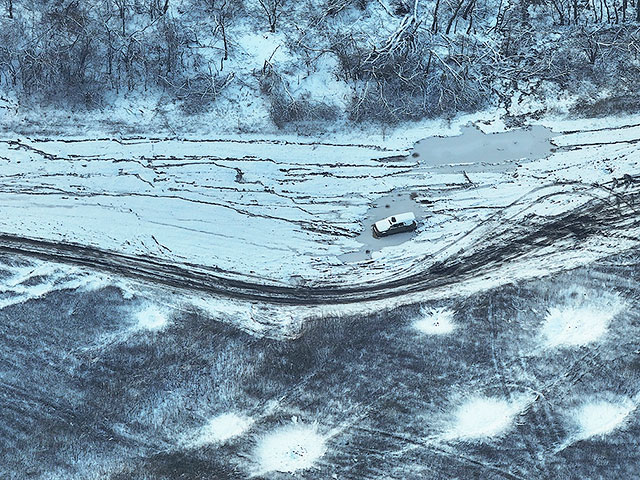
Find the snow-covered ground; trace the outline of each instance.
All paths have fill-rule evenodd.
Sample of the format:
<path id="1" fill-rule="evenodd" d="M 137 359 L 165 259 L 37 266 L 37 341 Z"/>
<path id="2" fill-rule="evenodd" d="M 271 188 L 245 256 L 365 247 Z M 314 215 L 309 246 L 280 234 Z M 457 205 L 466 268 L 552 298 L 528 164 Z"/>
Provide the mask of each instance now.
<path id="1" fill-rule="evenodd" d="M 28 471 L 36 478 L 195 478 L 214 474 L 221 478 L 375 478 L 386 477 L 581 478 L 594 472 L 602 478 L 628 478 L 637 471 L 638 402 L 637 343 L 639 217 L 637 213 L 640 124 L 630 117 L 605 123 L 544 120 L 541 129 L 500 134 L 504 127 L 495 117 L 473 118 L 488 135 L 459 134 L 469 117 L 454 124 L 360 138 L 244 137 L 169 139 L 7 137 L 0 142 L 0 302 L 3 399 L 0 452 L 0 473 L 10 478 Z M 362 253 L 361 235 L 373 217 L 397 207 L 417 209 L 421 222 L 417 232 Z M 422 143 L 430 148 L 412 150 L 415 141 L 436 134 L 450 136 Z M 491 147 L 507 150 L 492 158 Z"/>
<path id="2" fill-rule="evenodd" d="M 515 148 L 512 159 L 496 161 L 453 154 L 449 165 L 430 162 L 429 158 L 409 156 L 413 141 L 438 130 L 413 131 L 378 143 L 332 143 L 293 139 L 220 138 L 188 139 L 80 139 L 6 138 L 0 142 L 0 208 L 0 231 L 14 236 L 95 247 L 104 250 L 217 273 L 223 277 L 248 279 L 256 284 L 300 286 L 371 285 L 416 274 L 478 248 L 501 232 L 504 236 L 525 224 L 534 230 L 586 205 L 618 203 L 623 218 L 631 206 L 623 198 L 634 188 L 630 178 L 640 172 L 636 143 L 640 138 L 640 127 L 634 125 L 574 132 L 575 122 L 550 122 L 553 152 L 541 158 L 527 158 Z M 370 259 L 352 262 L 340 260 L 342 255 L 361 249 L 356 238 L 365 227 L 363 221 L 375 200 L 396 191 L 411 192 L 425 217 L 412 240 L 372 252 Z M 570 248 L 556 248 L 561 244 L 582 248 L 577 264 L 633 246 L 635 227 L 624 221 L 574 239 L 570 235 L 548 241 L 547 253 L 570 254 Z M 545 255 L 551 264 L 536 258 L 535 271 L 553 270 L 554 255 Z M 484 139 L 491 149 L 492 139 L 500 146 L 500 132 Z M 446 139 L 436 140 L 434 148 L 449 149 Z M 462 126 L 458 123 L 440 134 L 454 134 Z"/>
<path id="3" fill-rule="evenodd" d="M 297 339 L 272 339 L 242 331 L 240 313 L 222 319 L 221 312 L 165 304 L 179 293 L 167 288 L 152 292 L 127 281 L 84 272 L 77 268 L 0 253 L 0 374 L 0 429 L 0 477 L 73 480 L 127 478 L 162 480 L 233 479 L 293 479 L 463 478 L 565 480 L 634 478 L 638 473 L 640 429 L 637 331 L 640 324 L 640 259 L 636 250 L 594 262 L 586 267 L 467 294 L 452 288 L 447 298 L 364 315 L 334 315 L 308 323 Z M 594 313 L 606 311 L 606 331 L 587 341 L 565 343 L 566 331 L 547 328 L 560 310 L 564 326 L 591 324 Z"/>

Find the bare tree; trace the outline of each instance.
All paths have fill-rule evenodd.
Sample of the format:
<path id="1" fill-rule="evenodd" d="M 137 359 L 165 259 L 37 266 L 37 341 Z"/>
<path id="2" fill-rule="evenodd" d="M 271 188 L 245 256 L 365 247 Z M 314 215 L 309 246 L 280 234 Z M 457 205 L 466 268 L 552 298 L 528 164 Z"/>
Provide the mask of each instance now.
<path id="1" fill-rule="evenodd" d="M 448 22 L 447 27 L 445 33 L 448 36 L 459 12 L 463 5 L 464 1 L 465 0 L 457 0 L 457 2 L 452 14 Z"/>
<path id="2" fill-rule="evenodd" d="M 168 10 L 169 6 L 169 0 L 150 0 L 148 6 L 150 18 L 152 19 L 165 15 Z"/>
<path id="3" fill-rule="evenodd" d="M 588 31 L 582 28 L 580 34 L 580 44 L 590 64 L 594 65 L 599 55 L 600 51 L 600 45 L 597 37 L 598 33 L 597 31 Z"/>
<path id="4" fill-rule="evenodd" d="M 221 35 L 223 44 L 224 54 L 220 61 L 220 70 L 222 70 L 224 65 L 224 61 L 228 60 L 229 54 L 229 40 L 227 35 L 227 31 L 229 26 L 233 20 L 240 12 L 244 10 L 244 5 L 242 0 L 201 0 L 207 10 L 211 15 L 214 21 L 213 36 Z"/>
<path id="5" fill-rule="evenodd" d="M 227 0 L 223 0 L 218 13 L 215 16 L 216 28 L 214 31 L 214 35 L 218 29 L 221 34 L 223 42 L 224 50 L 224 56 L 221 60 L 220 68 L 222 71 L 224 62 L 228 59 L 228 43 L 226 33 L 226 28 L 228 17 Z"/>
<path id="6" fill-rule="evenodd" d="M 276 31 L 277 22 L 282 12 L 282 7 L 284 3 L 284 0 L 258 0 L 259 3 L 262 9 L 265 13 L 269 24 L 270 32 L 275 33 Z"/>
<path id="7" fill-rule="evenodd" d="M 431 28 L 431 32 L 435 34 L 436 33 L 438 32 L 438 11 L 440 4 L 440 0 L 436 0 L 435 6 L 434 7 L 433 20 Z"/>
<path id="8" fill-rule="evenodd" d="M 17 87 L 17 78 L 18 72 L 16 66 L 16 49 L 12 41 L 17 32 L 15 26 L 10 27 L 2 30 L 0 30 L 0 84 L 2 83 L 3 79 L 13 87 Z"/>
<path id="9" fill-rule="evenodd" d="M 126 36 L 126 19 L 127 13 L 129 6 L 127 0 L 114 0 L 115 4 L 116 5 L 121 22 L 122 34 L 123 37 Z"/>
<path id="10" fill-rule="evenodd" d="M 562 1 L 563 0 L 550 0 L 552 5 L 559 17 L 559 24 L 561 25 L 565 25 L 565 16 L 564 5 Z"/>

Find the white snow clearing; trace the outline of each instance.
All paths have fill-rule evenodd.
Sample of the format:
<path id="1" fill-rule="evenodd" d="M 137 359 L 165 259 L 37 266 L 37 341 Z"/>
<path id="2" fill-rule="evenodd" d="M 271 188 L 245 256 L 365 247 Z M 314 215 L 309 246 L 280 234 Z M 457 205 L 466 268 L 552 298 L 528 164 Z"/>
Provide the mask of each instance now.
<path id="1" fill-rule="evenodd" d="M 223 443 L 246 432 L 254 422 L 254 419 L 232 412 L 228 412 L 217 416 L 209 420 L 207 424 L 200 429 L 196 437 L 190 446 L 197 447 L 209 444 L 219 443 Z"/>
<path id="2" fill-rule="evenodd" d="M 595 436 L 608 434 L 621 427 L 629 415 L 636 407 L 630 399 L 622 398 L 616 402 L 600 400 L 589 402 L 574 410 L 573 415 L 579 427 L 578 439 L 586 439 Z"/>
<path id="3" fill-rule="evenodd" d="M 444 308 L 432 310 L 431 311 L 421 310 L 421 318 L 413 322 L 413 328 L 424 334 L 431 335 L 444 335 L 452 333 L 456 327 L 455 323 L 453 322 L 454 312 Z"/>
<path id="4" fill-rule="evenodd" d="M 623 302 L 615 295 L 601 295 L 591 292 L 581 292 L 567 304 L 550 308 L 542 328 L 542 333 L 546 346 L 551 347 L 576 346 L 585 345 L 597 341 L 607 332 L 610 322 L 623 308 Z"/>
<path id="5" fill-rule="evenodd" d="M 325 438 L 317 432 L 317 425 L 304 425 L 296 423 L 293 425 L 285 426 L 266 435 L 260 440 L 255 453 L 255 459 L 261 474 L 274 471 L 289 473 L 310 468 L 326 451 Z"/>
<path id="6" fill-rule="evenodd" d="M 523 409 L 526 403 L 517 401 L 511 401 L 494 397 L 477 397 L 468 400 L 456 410 L 453 425 L 444 436 L 445 439 L 474 440 L 486 439 L 504 434 L 511 426 L 515 418 Z"/>
<path id="7" fill-rule="evenodd" d="M 165 312 L 157 306 L 151 305 L 140 311 L 136 315 L 137 322 L 136 327 L 141 330 L 158 331 L 165 329 L 169 322 L 166 312 Z"/>

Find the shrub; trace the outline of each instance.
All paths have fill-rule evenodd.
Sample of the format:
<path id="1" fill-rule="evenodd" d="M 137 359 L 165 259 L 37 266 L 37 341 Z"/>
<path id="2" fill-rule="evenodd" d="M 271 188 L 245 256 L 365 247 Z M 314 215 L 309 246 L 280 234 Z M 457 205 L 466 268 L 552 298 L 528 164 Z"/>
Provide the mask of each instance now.
<path id="1" fill-rule="evenodd" d="M 278 128 L 282 128 L 291 123 L 310 122 L 320 120 L 335 120 L 338 115 L 338 110 L 336 106 L 321 102 L 312 101 L 308 94 L 303 95 L 296 98 L 290 92 L 289 86 L 285 80 L 276 72 L 272 66 L 268 65 L 263 72 L 260 81 L 260 88 L 262 93 L 269 99 L 270 105 L 270 117 L 274 123 Z"/>

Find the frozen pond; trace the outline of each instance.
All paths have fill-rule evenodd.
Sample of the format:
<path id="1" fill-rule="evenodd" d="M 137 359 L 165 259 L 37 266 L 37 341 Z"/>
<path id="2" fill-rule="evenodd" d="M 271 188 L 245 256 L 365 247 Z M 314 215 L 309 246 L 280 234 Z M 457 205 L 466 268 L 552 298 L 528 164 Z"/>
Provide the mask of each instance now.
<path id="1" fill-rule="evenodd" d="M 486 134 L 474 126 L 465 126 L 460 135 L 451 137 L 430 137 L 417 142 L 410 156 L 423 164 L 433 166 L 440 173 L 474 173 L 507 171 L 524 161 L 544 158 L 552 152 L 552 145 L 550 141 L 553 135 L 550 129 L 539 126 L 499 133 Z M 345 263 L 365 261 L 371 259 L 373 253 L 387 247 L 399 245 L 411 239 L 417 232 L 407 232 L 377 239 L 373 237 L 371 229 L 374 223 L 391 215 L 407 212 L 413 212 L 418 222 L 418 231 L 425 226 L 429 213 L 428 207 L 418 201 L 425 193 L 406 190 L 396 190 L 375 200 L 361 222 L 363 227 L 356 240 L 363 246 L 357 251 L 348 253 L 337 257 Z"/>
<path id="2" fill-rule="evenodd" d="M 486 134 L 473 126 L 465 126 L 459 136 L 445 137 L 430 137 L 417 142 L 411 155 L 422 163 L 441 168 L 445 171 L 458 172 L 466 172 L 501 171 L 507 169 L 512 164 L 520 161 L 544 158 L 552 152 L 552 145 L 550 141 L 554 134 L 547 127 L 537 126 L 498 133 Z"/>

